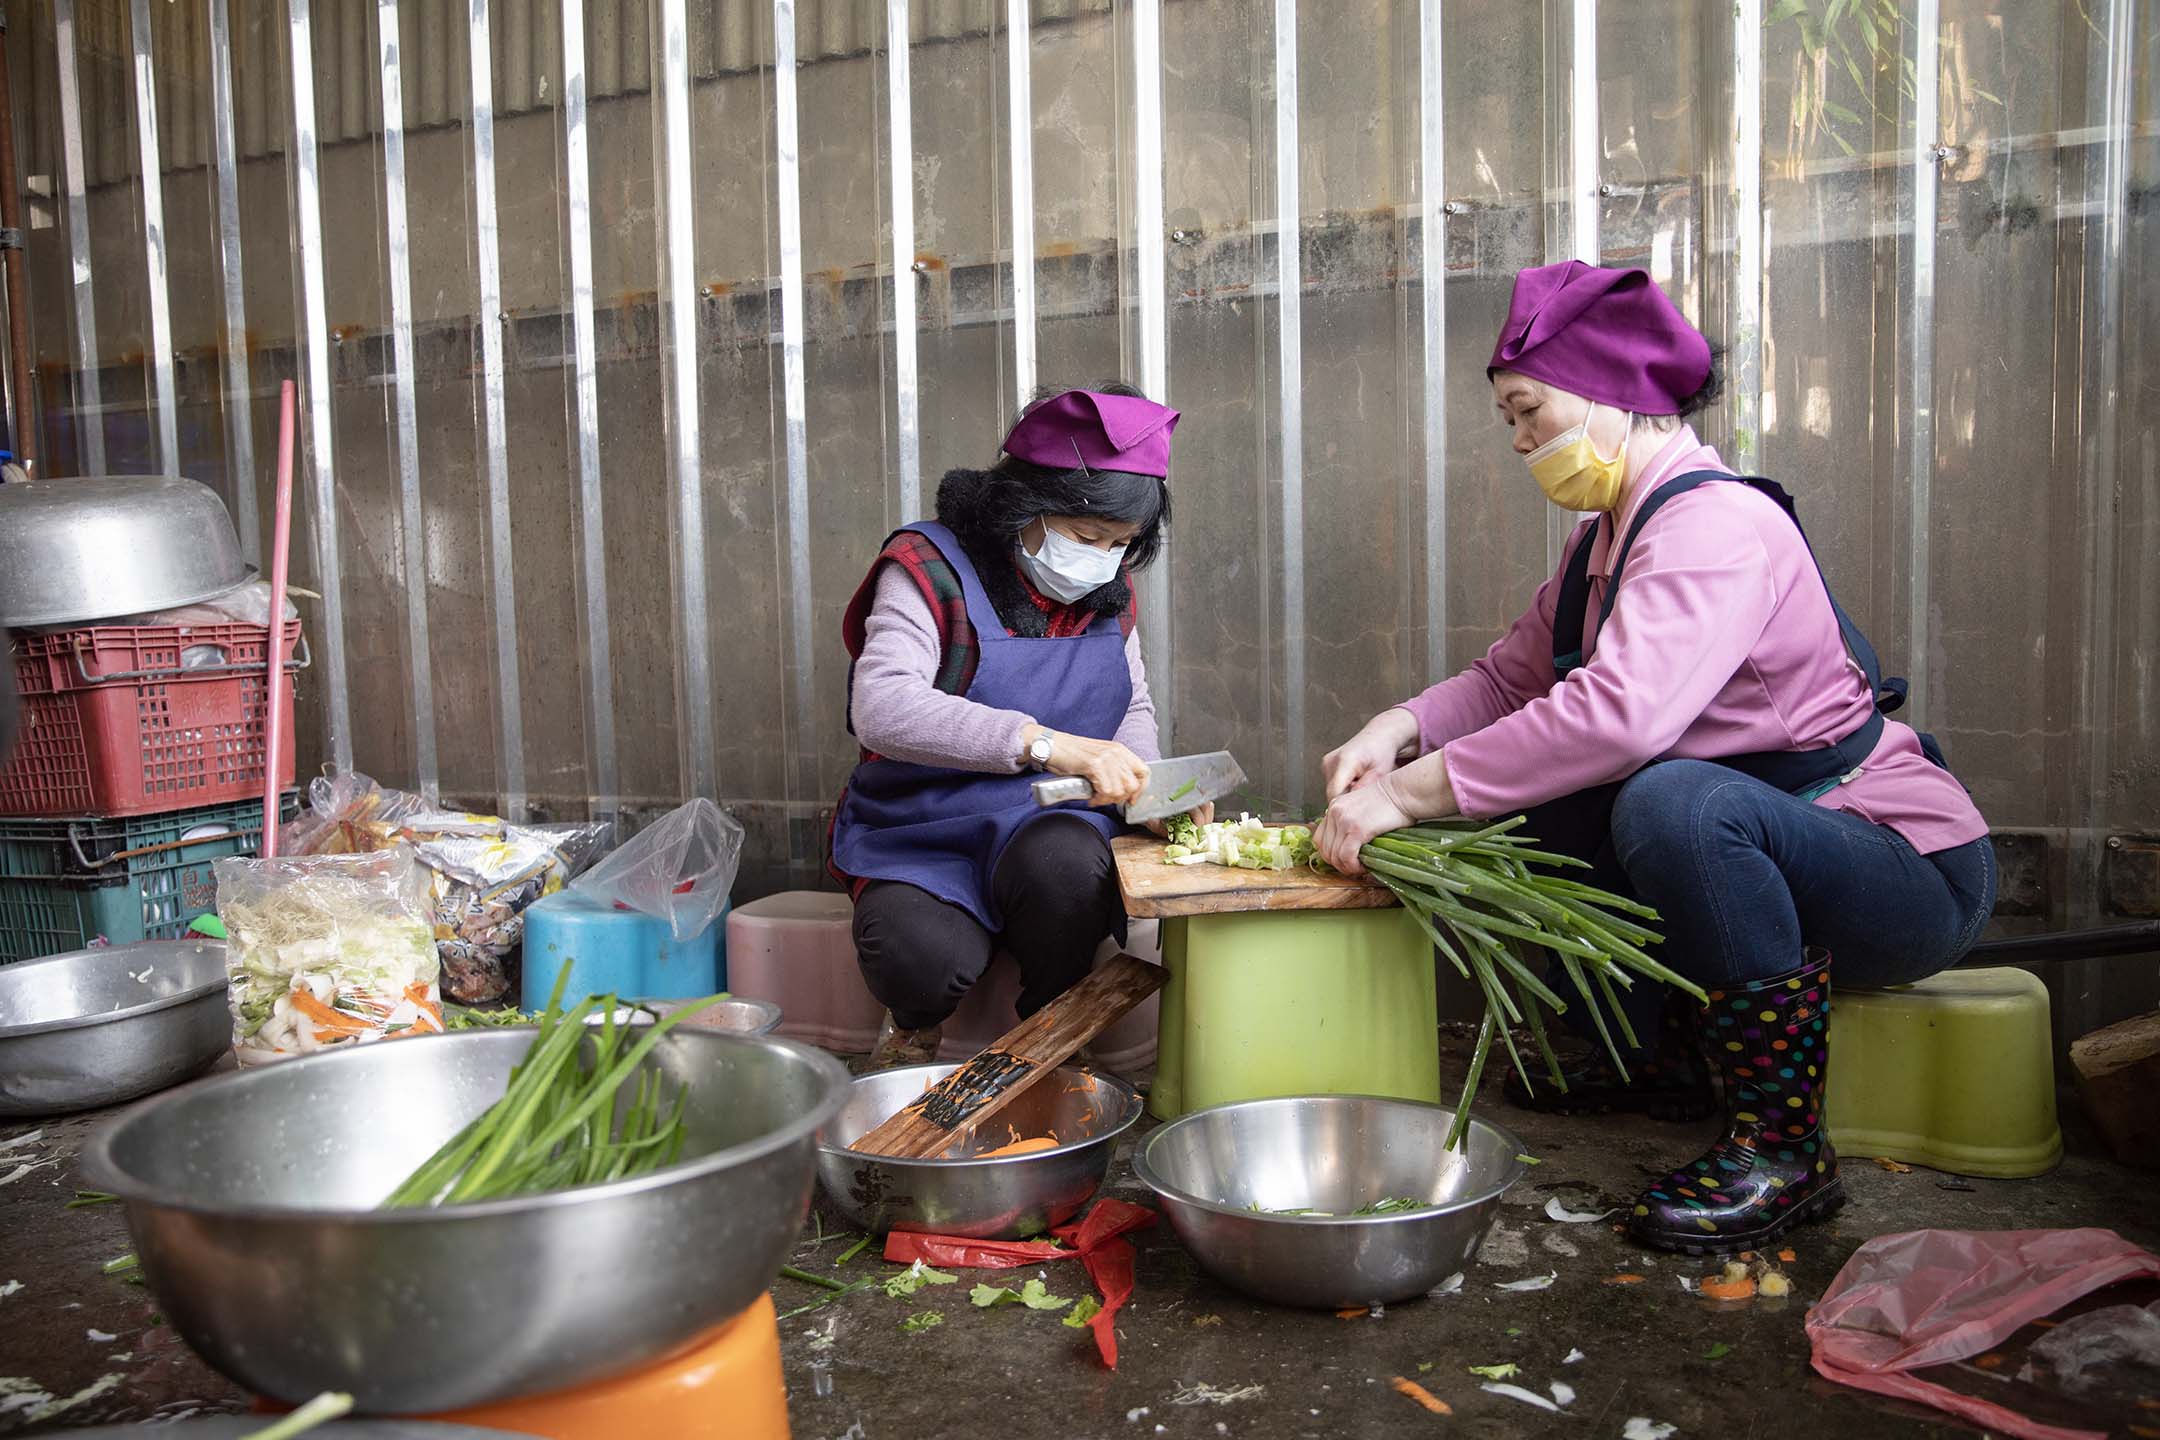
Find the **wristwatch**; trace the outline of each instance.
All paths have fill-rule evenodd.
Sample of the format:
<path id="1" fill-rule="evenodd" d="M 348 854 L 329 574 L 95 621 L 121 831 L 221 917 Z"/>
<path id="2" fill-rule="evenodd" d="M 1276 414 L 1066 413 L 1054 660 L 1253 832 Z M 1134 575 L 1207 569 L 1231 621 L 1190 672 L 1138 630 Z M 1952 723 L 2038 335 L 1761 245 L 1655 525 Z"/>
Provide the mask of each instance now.
<path id="1" fill-rule="evenodd" d="M 1026 759 L 1031 766 L 1038 770 L 1046 770 L 1052 757 L 1056 738 L 1054 734 L 1046 729 L 1041 729 L 1033 740 L 1029 742 L 1026 751 Z"/>

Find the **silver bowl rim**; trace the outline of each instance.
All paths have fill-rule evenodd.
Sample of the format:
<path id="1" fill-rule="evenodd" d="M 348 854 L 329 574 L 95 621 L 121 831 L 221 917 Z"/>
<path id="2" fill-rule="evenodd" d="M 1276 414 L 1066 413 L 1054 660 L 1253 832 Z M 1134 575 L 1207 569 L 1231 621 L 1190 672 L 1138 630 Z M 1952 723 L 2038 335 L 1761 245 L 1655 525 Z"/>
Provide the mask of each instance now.
<path id="1" fill-rule="evenodd" d="M 821 1137 L 817 1145 L 821 1156 L 848 1157 L 870 1163 L 931 1167 L 1004 1166 L 1069 1154 L 1119 1139 L 1140 1121 L 1146 1104 L 1136 1088 L 1118 1076 L 1084 1067 L 1061 1065 L 1056 1070 L 1073 1069 L 1088 1076 L 1096 1083 L 1108 1087 L 1119 1098 L 1120 1110 L 1113 1124 L 1097 1134 L 1047 1149 L 1014 1155 L 987 1157 L 944 1157 L 916 1158 L 879 1155 L 832 1143 Z M 917 1071 L 958 1068 L 952 1062 L 931 1062 L 920 1065 L 896 1067 L 852 1077 L 849 1089 L 862 1082 Z"/>
<path id="2" fill-rule="evenodd" d="M 16 614 L 5 617 L 6 628 L 25 629 L 85 625 L 122 618 L 131 612 L 81 611 L 65 610 L 29 615 Z M 161 611 L 181 609 L 220 598 L 261 579 L 259 568 L 244 564 L 241 578 L 204 591 L 169 600 L 155 608 Z"/>
<path id="3" fill-rule="evenodd" d="M 1520 1140 L 1504 1126 L 1473 1114 L 1471 1127 L 1484 1126 L 1505 1140 L 1512 1158 L 1505 1176 L 1489 1189 L 1438 1205 L 1371 1215 L 1295 1215 L 1261 1212 L 1213 1201 L 1168 1183 L 1153 1166 L 1149 1156 L 1155 1145 L 1178 1128 L 1224 1112 L 1298 1102 L 1321 1101 L 1365 1101 L 1454 1114 L 1453 1107 L 1390 1096 L 1351 1094 L 1315 1094 L 1268 1097 L 1228 1103 L 1191 1112 L 1153 1131 L 1132 1157 L 1135 1176 L 1155 1194 L 1209 1213 L 1273 1223 L 1320 1227 L 1384 1225 L 1444 1216 L 1487 1203 L 1508 1191 L 1530 1168 L 1519 1158 L 1524 1152 Z"/>
<path id="4" fill-rule="evenodd" d="M 0 1042 L 111 1023 L 136 1018 L 200 1000 L 209 995 L 224 992 L 228 982 L 221 965 L 218 977 L 176 993 L 118 1009 L 91 1012 L 80 1015 L 0 1027 Z M 115 954 L 143 944 L 170 945 L 193 945 L 195 940 L 141 942 L 95 949 L 82 949 L 16 962 L 6 967 L 11 974 L 21 974 L 34 967 L 72 960 L 80 956 Z M 222 945 L 226 942 L 207 938 L 198 943 Z"/>
<path id="5" fill-rule="evenodd" d="M 431 1207 L 328 1207 L 251 1203 L 207 1203 L 188 1199 L 139 1181 L 121 1168 L 111 1153 L 114 1136 L 123 1126 L 152 1123 L 159 1111 L 208 1088 L 238 1086 L 257 1074 L 346 1062 L 347 1053 L 331 1051 L 277 1061 L 274 1065 L 209 1076 L 138 1102 L 96 1129 L 83 1143 L 79 1159 L 82 1173 L 119 1200 L 235 1220 L 295 1220 L 313 1223 L 361 1222 L 400 1225 L 497 1218 L 626 1197 L 692 1180 L 783 1150 L 822 1130 L 845 1103 L 849 1085 L 835 1084 L 811 1111 L 760 1137 L 630 1179 L 502 1199 Z M 768 1035 L 671 1030 L 692 1044 L 749 1045 L 774 1048 L 803 1057 L 829 1080 L 849 1081 L 845 1066 L 821 1049 Z M 527 1027 L 504 1027 L 494 1031 L 469 1031 L 426 1038 L 423 1043 L 438 1045 L 491 1040 L 503 1033 L 518 1033 Z"/>

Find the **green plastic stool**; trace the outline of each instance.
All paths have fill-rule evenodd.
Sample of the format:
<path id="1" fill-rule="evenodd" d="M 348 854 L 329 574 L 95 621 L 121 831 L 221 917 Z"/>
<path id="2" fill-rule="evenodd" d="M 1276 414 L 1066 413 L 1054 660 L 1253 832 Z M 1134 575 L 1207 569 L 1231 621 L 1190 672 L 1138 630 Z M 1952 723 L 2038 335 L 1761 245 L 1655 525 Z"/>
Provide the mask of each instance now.
<path id="1" fill-rule="evenodd" d="M 1827 1117 L 1832 1143 L 1847 1160 L 1880 1156 L 1956 1174 L 2019 1179 L 2045 1173 L 2061 1160 L 2048 993 L 2038 976 L 2012 967 L 1949 970 L 1909 986 L 1877 991 L 1834 991 L 1831 1009 Z"/>
<path id="2" fill-rule="evenodd" d="M 1436 1103 L 1440 1098 L 1435 969 L 1431 946 L 1405 910 L 1257 911 L 1168 919 L 1162 925 L 1162 958 L 1169 975 L 1161 996 L 1158 1066 L 1149 1111 L 1163 1121 L 1210 1106 L 1258 1098 L 1321 1093 L 1376 1095 Z"/>

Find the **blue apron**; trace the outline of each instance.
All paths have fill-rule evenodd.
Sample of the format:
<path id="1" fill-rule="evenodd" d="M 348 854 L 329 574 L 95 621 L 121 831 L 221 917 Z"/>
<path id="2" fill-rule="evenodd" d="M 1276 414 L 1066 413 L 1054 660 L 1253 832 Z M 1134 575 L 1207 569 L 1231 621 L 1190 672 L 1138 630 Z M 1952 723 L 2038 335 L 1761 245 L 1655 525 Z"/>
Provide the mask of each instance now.
<path id="1" fill-rule="evenodd" d="M 1031 773 L 991 774 L 878 758 L 857 765 L 831 832 L 834 866 L 857 879 L 909 883 L 969 912 L 990 931 L 1001 931 L 990 879 L 1003 850 L 1023 826 L 1048 815 L 1075 815 L 1109 839 L 1122 825 L 1112 812 L 1069 805 L 1046 811 L 1034 804 Z M 964 698 L 989 707 L 1023 712 L 1051 731 L 1102 740 L 1113 739 L 1129 708 L 1132 688 L 1124 638 L 1117 616 L 1101 616 L 1079 637 L 1029 638 L 1009 636 L 958 539 L 942 524 L 927 522 L 903 527 L 930 540 L 953 568 L 962 586 L 967 614 L 979 646 L 979 659 Z"/>

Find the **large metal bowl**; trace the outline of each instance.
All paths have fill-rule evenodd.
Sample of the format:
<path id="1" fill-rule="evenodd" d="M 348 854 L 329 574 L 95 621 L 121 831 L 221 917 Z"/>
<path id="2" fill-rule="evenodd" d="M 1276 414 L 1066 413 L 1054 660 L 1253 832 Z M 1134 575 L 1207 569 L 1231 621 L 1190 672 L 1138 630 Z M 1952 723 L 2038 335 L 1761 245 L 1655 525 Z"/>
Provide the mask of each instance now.
<path id="1" fill-rule="evenodd" d="M 896 1068 L 859 1078 L 818 1149 L 819 1178 L 832 1203 L 853 1223 L 869 1231 L 916 1230 L 974 1238 L 1018 1238 L 1041 1234 L 1073 1217 L 1099 1189 L 1117 1140 L 1139 1120 L 1143 1101 L 1132 1087 L 1112 1076 L 1069 1066 L 1042 1080 L 1004 1109 L 968 1145 L 966 1155 L 954 1159 L 901 1160 L 869 1155 L 846 1148 L 958 1068 L 950 1063 Z M 1015 1138 L 1049 1135 L 1064 1141 L 1055 1149 L 984 1159 L 979 1153 L 1008 1144 Z"/>
<path id="2" fill-rule="evenodd" d="M 210 940 L 149 941 L 83 950 L 0 966 L 0 1119 L 58 1114 L 121 1103 L 185 1081 L 211 1065 L 229 1046 L 224 943 Z"/>
<path id="3" fill-rule="evenodd" d="M 246 583 L 251 577 L 224 502 L 206 485 L 174 475 L 42 479 L 0 486 L 0 627 L 52 626 L 173 608 L 213 598 Z"/>
<path id="4" fill-rule="evenodd" d="M 294 1403 L 326 1390 L 352 1392 L 363 1412 L 423 1415 L 576 1386 L 646 1365 L 741 1312 L 771 1285 L 812 1196 L 815 1136 L 845 1101 L 849 1077 L 837 1059 L 791 1041 L 703 1032 L 669 1034 L 651 1061 L 687 1090 L 687 1160 L 631 1181 L 438 1209 L 376 1209 L 401 1180 L 500 1096 L 534 1032 L 511 1030 L 379 1043 L 223 1075 L 142 1103 L 93 1136 L 81 1154 L 85 1183 L 121 1196 L 145 1279 L 177 1331 L 211 1365 L 254 1392 Z"/>
<path id="5" fill-rule="evenodd" d="M 1289 1306 L 1335 1308 L 1401 1300 L 1424 1294 L 1471 1262 L 1503 1194 L 1525 1171 L 1519 1141 L 1499 1126 L 1473 1118 L 1466 1153 L 1444 1149 L 1454 1112 L 1447 1107 L 1373 1097 L 1317 1096 L 1248 1101 L 1195 1112 L 1152 1133 L 1134 1161 L 1138 1177 L 1158 1195 L 1180 1241 L 1213 1277 L 1261 1300 Z M 1365 1216 L 1353 1212 L 1391 1197 L 1426 1202 L 1430 1209 Z M 1266 1214 L 1295 1209 L 1319 1211 L 1325 1215 Z"/>

